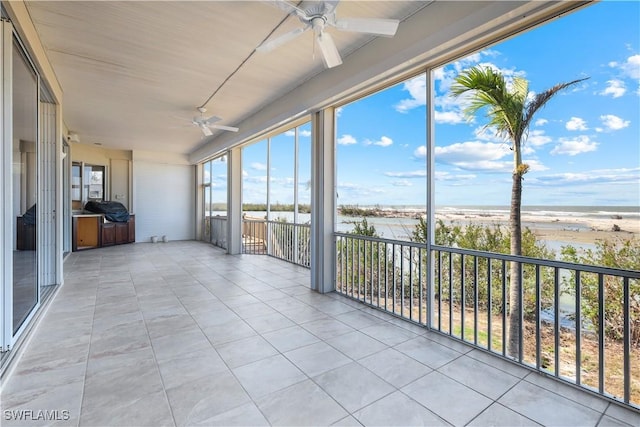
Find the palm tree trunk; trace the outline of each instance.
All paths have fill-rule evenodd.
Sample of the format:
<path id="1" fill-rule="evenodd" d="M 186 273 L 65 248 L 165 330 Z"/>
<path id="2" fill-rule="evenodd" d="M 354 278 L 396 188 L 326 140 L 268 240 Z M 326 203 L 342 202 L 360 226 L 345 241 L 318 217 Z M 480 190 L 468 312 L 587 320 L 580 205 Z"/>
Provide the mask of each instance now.
<path id="1" fill-rule="evenodd" d="M 509 312 L 508 339 L 507 349 L 510 356 L 518 359 L 520 355 L 522 309 L 521 304 L 522 284 L 521 282 L 520 263 L 516 262 L 510 262 Z M 522 255 L 521 209 L 522 187 L 522 175 L 517 169 L 513 174 L 510 214 L 510 255 Z"/>

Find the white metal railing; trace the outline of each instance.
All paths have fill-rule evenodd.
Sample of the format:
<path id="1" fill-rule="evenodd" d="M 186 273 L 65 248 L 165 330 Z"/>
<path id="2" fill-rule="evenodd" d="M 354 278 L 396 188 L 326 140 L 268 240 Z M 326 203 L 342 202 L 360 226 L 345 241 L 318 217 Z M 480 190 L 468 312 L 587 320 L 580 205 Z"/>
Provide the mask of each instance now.
<path id="1" fill-rule="evenodd" d="M 588 390 L 636 409 L 640 409 L 640 271 L 630 271 L 432 245 L 430 254 L 425 244 L 390 240 L 335 232 L 336 254 L 335 284 L 337 292 L 495 354 Z M 520 307 L 515 323 L 508 316 L 510 284 L 510 267 L 513 262 L 520 275 L 522 291 L 516 297 Z M 516 339 L 510 343 L 510 328 L 514 328 Z"/>
<path id="2" fill-rule="evenodd" d="M 204 221 L 203 240 L 207 241 L 220 248 L 227 249 L 227 218 L 220 216 L 206 216 Z"/>
<path id="3" fill-rule="evenodd" d="M 243 219 L 243 253 L 248 254 L 264 254 L 302 266 L 310 268 L 310 225 L 306 224 L 297 224 L 280 221 L 273 221 L 249 219 Z"/>

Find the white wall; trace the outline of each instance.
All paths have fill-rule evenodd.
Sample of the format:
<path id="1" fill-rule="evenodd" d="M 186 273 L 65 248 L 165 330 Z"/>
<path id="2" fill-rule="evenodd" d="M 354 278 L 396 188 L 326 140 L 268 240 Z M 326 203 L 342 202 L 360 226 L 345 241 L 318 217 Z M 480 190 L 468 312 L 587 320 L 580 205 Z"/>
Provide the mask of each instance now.
<path id="1" fill-rule="evenodd" d="M 169 240 L 188 240 L 195 239 L 195 193 L 194 189 L 195 181 L 195 167 L 188 164 L 186 156 L 163 153 L 137 152 L 133 153 L 133 190 L 134 200 L 132 213 L 135 213 L 136 231 L 136 242 L 149 242 L 151 236 L 161 236 L 166 235 Z"/>

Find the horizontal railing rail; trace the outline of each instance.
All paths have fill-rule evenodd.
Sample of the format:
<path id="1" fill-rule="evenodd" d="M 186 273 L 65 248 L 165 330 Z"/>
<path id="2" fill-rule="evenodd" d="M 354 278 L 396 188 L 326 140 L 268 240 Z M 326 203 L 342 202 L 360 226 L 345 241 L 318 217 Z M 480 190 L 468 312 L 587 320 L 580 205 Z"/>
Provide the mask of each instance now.
<path id="1" fill-rule="evenodd" d="M 435 245 L 428 251 L 426 244 L 390 240 L 346 233 L 335 233 L 336 256 L 335 283 L 337 292 L 528 367 L 634 408 L 640 408 L 640 271 L 633 271 L 516 256 Z M 520 292 L 510 295 L 517 287 L 518 280 L 512 280 L 512 271 L 517 272 L 520 284 Z M 517 310 L 515 318 L 509 315 L 511 305 Z"/>

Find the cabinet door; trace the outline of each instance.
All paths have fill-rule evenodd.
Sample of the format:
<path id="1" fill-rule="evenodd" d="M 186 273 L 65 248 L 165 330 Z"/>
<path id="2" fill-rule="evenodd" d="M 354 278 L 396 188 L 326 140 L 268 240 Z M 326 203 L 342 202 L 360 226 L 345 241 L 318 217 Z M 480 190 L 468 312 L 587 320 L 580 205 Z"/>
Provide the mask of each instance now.
<path id="1" fill-rule="evenodd" d="M 91 216 L 87 217 L 78 217 L 76 220 L 76 225 L 75 229 L 76 233 L 75 238 L 76 250 L 99 247 L 100 245 L 100 222 L 102 221 L 102 217 L 96 216 Z"/>
<path id="2" fill-rule="evenodd" d="M 104 223 L 102 226 L 102 246 L 110 246 L 115 244 L 115 238 L 116 234 L 115 231 L 115 227 L 113 223 Z"/>
<path id="3" fill-rule="evenodd" d="M 128 243 L 129 238 L 128 237 L 128 224 L 126 223 L 115 223 L 115 244 L 121 244 Z"/>
<path id="4" fill-rule="evenodd" d="M 128 223 L 128 242 L 130 243 L 134 243 L 135 241 L 135 216 L 131 214 Z"/>

